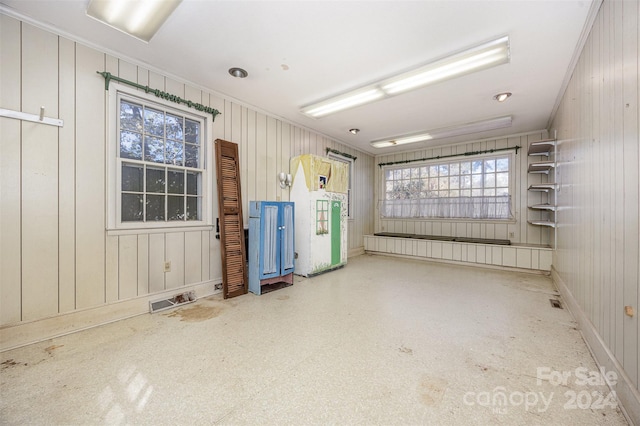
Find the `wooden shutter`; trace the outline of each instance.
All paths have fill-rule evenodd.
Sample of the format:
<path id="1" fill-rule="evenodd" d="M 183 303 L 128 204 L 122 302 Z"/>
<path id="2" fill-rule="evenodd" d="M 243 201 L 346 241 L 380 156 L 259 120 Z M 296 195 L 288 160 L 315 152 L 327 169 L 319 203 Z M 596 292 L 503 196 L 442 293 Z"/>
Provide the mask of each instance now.
<path id="1" fill-rule="evenodd" d="M 238 157 L 238 146 L 234 143 L 218 139 L 215 141 L 216 155 L 220 226 L 221 249 L 224 299 L 247 293 L 248 289 L 246 269 L 245 247 L 240 180 L 240 175 Z"/>

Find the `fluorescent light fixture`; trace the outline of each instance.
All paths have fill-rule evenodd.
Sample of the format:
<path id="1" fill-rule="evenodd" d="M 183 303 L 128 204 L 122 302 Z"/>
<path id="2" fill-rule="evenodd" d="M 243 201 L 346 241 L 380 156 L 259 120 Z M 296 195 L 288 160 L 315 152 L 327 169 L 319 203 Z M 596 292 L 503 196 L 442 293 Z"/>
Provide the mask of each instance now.
<path id="1" fill-rule="evenodd" d="M 302 110 L 302 113 L 315 118 L 321 117 L 338 111 L 354 107 L 360 105 L 382 98 L 384 94 L 381 90 L 375 87 L 366 87 L 348 93 L 307 107 Z"/>
<path id="2" fill-rule="evenodd" d="M 447 127 L 419 133 L 384 139 L 385 140 L 372 141 L 371 145 L 376 148 L 382 148 L 404 144 L 419 142 L 435 139 L 439 139 L 492 130 L 503 128 L 510 127 L 512 123 L 512 116 L 505 116 L 496 118 L 468 123 L 460 125 Z"/>
<path id="3" fill-rule="evenodd" d="M 318 118 L 332 113 L 405 92 L 481 70 L 510 62 L 509 39 L 507 35 L 499 38 L 448 56 L 418 68 L 378 82 L 372 85 L 352 91 L 316 104 L 310 105 L 302 109 L 302 113 L 314 118 Z M 369 92 L 369 97 L 362 95 Z"/>
<path id="4" fill-rule="evenodd" d="M 91 0 L 87 8 L 87 15 L 104 23 L 116 29 L 126 33 L 143 41 L 147 42 L 151 39 L 182 0 Z"/>

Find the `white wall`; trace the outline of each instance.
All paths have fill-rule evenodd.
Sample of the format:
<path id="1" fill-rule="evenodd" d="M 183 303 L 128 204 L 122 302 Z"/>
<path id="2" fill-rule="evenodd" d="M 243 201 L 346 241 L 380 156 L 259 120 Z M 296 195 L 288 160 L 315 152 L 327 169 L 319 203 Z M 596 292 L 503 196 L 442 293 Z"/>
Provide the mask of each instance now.
<path id="1" fill-rule="evenodd" d="M 548 138 L 546 130 L 525 135 L 508 137 L 494 140 L 472 141 L 451 146 L 443 146 L 391 155 L 378 155 L 375 159 L 375 207 L 375 232 L 389 232 L 443 236 L 495 239 L 509 239 L 513 244 L 536 245 L 551 245 L 552 233 L 551 228 L 529 225 L 526 220 L 540 219 L 545 213 L 531 210 L 527 206 L 544 202 L 547 198 L 540 193 L 527 191 L 529 185 L 545 181 L 546 177 L 536 174 L 527 174 L 527 167 L 529 163 L 543 160 L 538 157 L 528 157 L 527 152 L 528 145 L 532 142 Z M 384 198 L 383 169 L 376 164 L 419 159 L 512 147 L 520 146 L 512 172 L 515 177 L 513 199 L 513 221 L 487 221 L 407 219 L 403 220 L 381 218 L 378 206 Z"/>
<path id="2" fill-rule="evenodd" d="M 599 362 L 607 368 L 619 371 L 622 384 L 617 391 L 635 422 L 640 423 L 639 364 L 640 331 L 638 317 L 640 309 L 639 179 L 640 151 L 639 146 L 638 69 L 639 53 L 639 1 L 604 1 L 597 16 L 551 127 L 558 132 L 558 205 L 558 247 L 553 258 L 554 278 L 581 324 L 582 329 Z M 633 317 L 625 315 L 624 306 L 631 306 L 636 311 Z"/>
<path id="3" fill-rule="evenodd" d="M 103 78 L 95 71 L 107 71 L 116 76 L 168 92 L 217 109 L 223 114 L 217 117 L 206 147 L 213 150 L 213 140 L 220 138 L 239 144 L 244 220 L 248 226 L 248 201 L 253 200 L 289 200 L 289 192 L 278 187 L 277 172 L 289 170 L 289 157 L 305 153 L 325 156 L 327 147 L 355 156 L 354 219 L 349 222 L 349 247 L 352 252 L 363 251 L 365 235 L 373 230 L 372 201 L 373 157 L 349 148 L 325 137 L 240 105 L 217 95 L 86 46 L 5 15 L 0 15 L 0 60 L 1 108 L 38 114 L 41 105 L 46 107 L 45 115 L 65 120 L 62 128 L 0 117 L 1 131 L 1 216 L 0 325 L 4 326 L 2 348 L 11 344 L 10 326 L 100 307 L 109 307 L 128 300 L 140 300 L 188 286 L 210 289 L 222 280 L 219 243 L 211 226 L 196 230 L 168 232 L 106 232 L 106 166 L 108 93 Z M 56 332 L 34 330 L 20 342 Z M 217 217 L 217 195 L 214 187 L 209 199 Z M 164 260 L 172 260 L 171 272 L 163 272 Z M 144 303 L 137 303 L 135 309 L 144 309 Z"/>

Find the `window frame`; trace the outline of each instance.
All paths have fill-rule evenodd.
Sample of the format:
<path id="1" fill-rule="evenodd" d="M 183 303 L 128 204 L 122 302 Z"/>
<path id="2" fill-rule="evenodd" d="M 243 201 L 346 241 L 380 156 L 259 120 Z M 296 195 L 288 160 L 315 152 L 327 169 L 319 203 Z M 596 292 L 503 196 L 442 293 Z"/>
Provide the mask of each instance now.
<path id="1" fill-rule="evenodd" d="M 381 220 L 419 220 L 454 222 L 500 222 L 511 223 L 515 222 L 515 211 L 514 211 L 516 187 L 515 183 L 516 165 L 516 156 L 514 152 L 500 153 L 490 153 L 471 155 L 457 155 L 447 159 L 444 158 L 391 165 L 381 167 L 380 180 L 379 216 Z M 494 158 L 504 158 L 509 157 L 509 180 L 508 189 L 510 217 L 504 218 L 453 217 L 419 216 L 404 217 L 384 216 L 384 202 L 386 202 L 386 173 L 390 170 L 398 170 L 411 168 L 447 165 L 453 163 L 472 162 L 476 160 L 483 160 Z M 483 182 L 485 175 L 483 171 Z"/>
<path id="2" fill-rule="evenodd" d="M 123 85 L 111 82 L 109 89 L 107 123 L 107 231 L 137 230 L 145 232 L 153 232 L 153 230 L 166 231 L 173 229 L 198 228 L 211 229 L 213 222 L 211 205 L 213 201 L 211 192 L 213 171 L 212 149 L 208 145 L 209 138 L 212 133 L 212 117 L 178 104 L 158 98 L 154 96 Z M 121 221 L 122 193 L 122 163 L 131 162 L 152 167 L 157 166 L 165 169 L 165 173 L 173 168 L 171 164 L 158 163 L 120 158 L 119 153 L 119 138 L 120 126 L 119 106 L 121 98 L 137 103 L 141 103 L 150 108 L 158 108 L 194 120 L 201 122 L 200 155 L 201 166 L 197 170 L 201 172 L 201 220 L 159 221 Z M 187 171 L 191 168 L 177 167 Z"/>
<path id="3" fill-rule="evenodd" d="M 355 185 L 355 163 L 354 158 L 350 158 L 330 151 L 327 154 L 327 158 L 344 163 L 348 164 L 348 178 L 347 201 L 347 210 L 348 214 L 347 216 L 349 220 L 353 220 L 355 217 L 355 211 L 354 194 L 353 189 Z"/>

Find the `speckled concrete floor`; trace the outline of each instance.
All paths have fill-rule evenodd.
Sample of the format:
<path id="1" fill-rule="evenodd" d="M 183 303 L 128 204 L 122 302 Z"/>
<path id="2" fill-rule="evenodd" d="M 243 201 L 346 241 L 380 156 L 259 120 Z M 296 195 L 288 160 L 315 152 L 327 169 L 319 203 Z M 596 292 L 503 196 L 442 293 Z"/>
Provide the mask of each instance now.
<path id="1" fill-rule="evenodd" d="M 310 279 L 296 278 L 295 285 L 260 296 L 250 294 L 229 300 L 214 296 L 169 312 L 141 316 L 0 354 L 1 383 L 0 424 L 266 424 L 360 424 L 364 425 L 419 424 L 627 424 L 606 386 L 585 383 L 584 376 L 598 371 L 568 311 L 552 308 L 548 300 L 556 295 L 549 277 L 365 255 L 351 259 L 346 268 Z"/>

